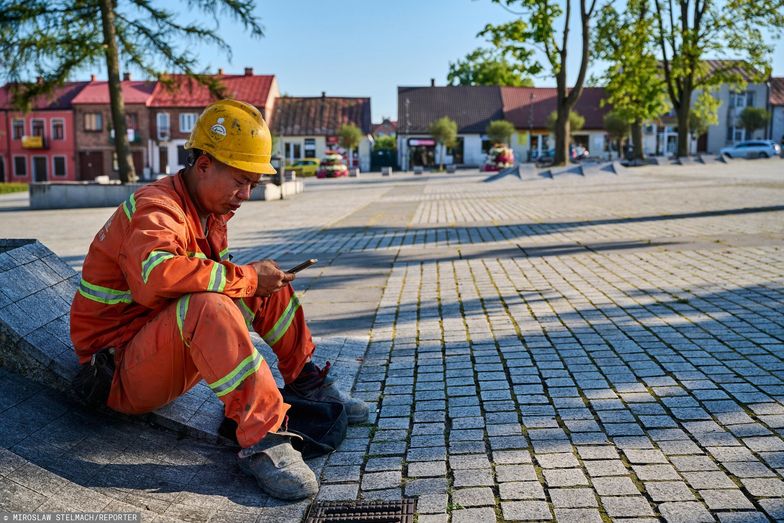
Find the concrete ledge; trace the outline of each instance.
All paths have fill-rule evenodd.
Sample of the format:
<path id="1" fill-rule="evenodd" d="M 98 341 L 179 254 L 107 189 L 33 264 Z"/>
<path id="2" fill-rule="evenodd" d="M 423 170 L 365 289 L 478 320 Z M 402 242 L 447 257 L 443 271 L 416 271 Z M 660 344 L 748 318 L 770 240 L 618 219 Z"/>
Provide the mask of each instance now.
<path id="1" fill-rule="evenodd" d="M 37 240 L 0 240 L 0 366 L 61 392 L 73 400 L 79 400 L 72 395 L 70 384 L 80 367 L 70 339 L 70 306 L 81 277 Z M 142 416 L 134 416 L 181 433 L 213 442 L 223 442 L 217 432 L 223 417 L 223 404 L 203 381 L 178 399 L 156 411 Z M 326 359 L 337 363 L 337 381 L 344 390 L 350 390 L 369 341 L 365 338 L 327 337 L 314 339 L 320 346 L 313 359 L 322 366 Z M 253 332 L 252 340 L 269 364 L 280 387 L 283 383 L 276 365 L 275 353 Z"/>
<path id="2" fill-rule="evenodd" d="M 103 207 L 116 207 L 124 201 L 134 192 L 145 185 L 140 183 L 128 184 L 102 184 L 87 182 L 53 183 L 44 182 L 30 183 L 30 208 L 35 209 L 90 208 Z M 281 198 L 281 190 L 284 197 L 289 196 L 303 192 L 305 186 L 301 180 L 285 181 L 282 188 L 269 182 L 260 184 L 252 193 L 251 200 L 275 200 Z"/>

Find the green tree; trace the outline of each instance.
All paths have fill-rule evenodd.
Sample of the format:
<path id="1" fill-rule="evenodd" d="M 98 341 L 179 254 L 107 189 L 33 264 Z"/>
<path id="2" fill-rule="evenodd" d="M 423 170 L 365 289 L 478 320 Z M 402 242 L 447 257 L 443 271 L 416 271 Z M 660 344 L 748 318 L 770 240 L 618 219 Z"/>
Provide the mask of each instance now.
<path id="1" fill-rule="evenodd" d="M 634 158 L 640 160 L 644 158 L 642 143 L 642 123 L 658 117 L 666 112 L 668 107 L 664 84 L 658 60 L 654 52 L 655 44 L 650 37 L 655 19 L 649 9 L 649 0 L 628 0 L 625 10 L 619 12 L 612 3 L 606 4 L 600 11 L 594 37 L 594 46 L 596 57 L 610 64 L 602 76 L 605 86 L 606 98 L 601 101 L 602 105 L 608 104 L 618 111 L 612 118 L 626 117 L 630 125 L 634 146 Z"/>
<path id="2" fill-rule="evenodd" d="M 575 111 L 570 111 L 568 119 L 568 127 L 570 131 L 569 138 L 567 141 L 567 148 L 571 140 L 571 132 L 581 130 L 583 127 L 585 122 L 585 118 Z M 553 133 L 557 133 L 558 120 L 559 116 L 556 110 L 548 115 L 547 124 L 547 128 Z"/>
<path id="3" fill-rule="evenodd" d="M 179 12 L 155 5 L 154 0 L 4 0 L 0 12 L 0 53 L 3 58 L 2 76 L 13 85 L 13 105 L 23 110 L 29 110 L 35 98 L 49 93 L 85 67 L 106 64 L 117 159 L 120 179 L 124 183 L 134 178 L 126 128 L 120 78 L 120 62 L 142 71 L 152 78 L 160 78 L 167 69 L 185 73 L 208 87 L 218 98 L 223 92 L 221 85 L 211 77 L 197 72 L 198 56 L 187 44 L 204 42 L 216 45 L 231 56 L 230 48 L 217 31 L 195 23 L 183 23 L 178 20 Z M 223 12 L 240 21 L 253 37 L 262 37 L 263 29 L 254 14 L 255 4 L 254 0 L 217 0 L 213 2 L 187 2 L 188 8 L 213 19 Z M 26 82 L 22 79 L 36 76 L 42 79 L 38 82 Z"/>
<path id="4" fill-rule="evenodd" d="M 439 170 L 443 170 L 444 166 L 446 148 L 453 147 L 457 144 L 457 123 L 449 117 L 445 116 L 431 123 L 429 127 L 429 132 L 434 139 L 440 146 L 441 151 L 440 158 L 441 158 Z"/>
<path id="5" fill-rule="evenodd" d="M 376 138 L 374 145 L 374 150 L 396 150 L 396 140 L 394 136 L 383 135 Z"/>
<path id="6" fill-rule="evenodd" d="M 604 119 L 604 127 L 610 139 L 616 143 L 618 152 L 620 157 L 621 155 L 623 140 L 628 137 L 630 128 L 629 115 L 625 114 L 619 110 L 613 110 L 605 114 Z"/>
<path id="7" fill-rule="evenodd" d="M 515 130 L 514 125 L 508 121 L 504 120 L 496 120 L 489 123 L 486 129 L 486 133 L 490 141 L 495 144 L 498 143 L 509 145 L 509 141 Z"/>
<path id="8" fill-rule="evenodd" d="M 707 133 L 710 126 L 718 124 L 718 110 L 721 102 L 717 98 L 713 96 L 710 90 L 701 91 L 691 108 L 689 115 L 689 130 L 694 140 Z"/>
<path id="9" fill-rule="evenodd" d="M 747 107 L 742 110 L 739 116 L 740 121 L 743 127 L 746 131 L 747 138 L 750 138 L 754 131 L 761 129 L 766 127 L 770 118 L 770 114 L 764 108 L 756 107 Z"/>
<path id="10" fill-rule="evenodd" d="M 478 48 L 470 53 L 463 59 L 449 64 L 449 72 L 446 78 L 450 85 L 459 85 L 470 86 L 479 85 L 502 86 L 533 87 L 533 82 L 526 74 L 525 66 L 504 56 L 493 50 Z"/>
<path id="11" fill-rule="evenodd" d="M 554 128 L 555 142 L 554 165 L 564 165 L 568 158 L 570 114 L 582 93 L 588 67 L 591 47 L 590 34 L 591 21 L 595 15 L 596 0 L 491 0 L 515 12 L 519 17 L 513 21 L 497 25 L 488 24 L 480 35 L 488 37 L 492 44 L 506 56 L 511 56 L 526 67 L 528 74 L 536 75 L 544 69 L 534 57 L 534 49 L 542 51 L 549 65 L 549 71 L 556 80 L 556 109 L 557 117 Z M 567 67 L 569 33 L 573 17 L 573 11 L 577 11 L 579 31 L 577 50 L 579 57 L 579 71 L 572 87 L 568 88 Z M 555 24 L 561 24 L 559 29 Z"/>
<path id="12" fill-rule="evenodd" d="M 772 45 L 765 41 L 765 33 L 779 36 L 784 25 L 784 11 L 781 0 L 733 0 L 726 2 L 715 0 L 653 0 L 655 11 L 655 24 L 653 34 L 658 45 L 666 90 L 678 118 L 678 156 L 689 155 L 689 118 L 693 91 L 700 89 L 704 90 L 723 83 L 743 85 L 746 80 L 757 82 L 765 81 L 769 77 Z M 712 62 L 711 67 L 703 60 L 703 56 L 739 58 L 743 60 L 720 60 Z"/>
<path id="13" fill-rule="evenodd" d="M 358 147 L 362 139 L 362 132 L 357 126 L 351 123 L 341 125 L 338 131 L 339 143 L 342 147 L 348 151 L 349 155 L 349 168 L 353 167 L 353 150 Z"/>

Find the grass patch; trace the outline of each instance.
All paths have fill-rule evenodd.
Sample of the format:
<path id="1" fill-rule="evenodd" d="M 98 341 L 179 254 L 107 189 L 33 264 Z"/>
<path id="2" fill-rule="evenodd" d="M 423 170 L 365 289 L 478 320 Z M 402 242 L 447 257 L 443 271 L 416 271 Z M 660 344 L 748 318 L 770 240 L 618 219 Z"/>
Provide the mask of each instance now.
<path id="1" fill-rule="evenodd" d="M 0 183 L 0 194 L 4 194 L 11 193 L 27 191 L 28 189 L 28 184 L 19 182 L 8 182 L 6 183 Z"/>

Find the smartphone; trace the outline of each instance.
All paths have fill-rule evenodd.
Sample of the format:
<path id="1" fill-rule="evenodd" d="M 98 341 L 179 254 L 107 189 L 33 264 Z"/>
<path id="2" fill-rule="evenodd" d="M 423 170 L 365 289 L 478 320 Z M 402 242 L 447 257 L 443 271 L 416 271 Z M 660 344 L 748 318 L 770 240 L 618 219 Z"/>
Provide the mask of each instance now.
<path id="1" fill-rule="evenodd" d="M 310 259 L 284 272 L 291 273 L 296 273 L 304 269 L 309 267 L 314 264 L 317 263 L 318 259 Z"/>

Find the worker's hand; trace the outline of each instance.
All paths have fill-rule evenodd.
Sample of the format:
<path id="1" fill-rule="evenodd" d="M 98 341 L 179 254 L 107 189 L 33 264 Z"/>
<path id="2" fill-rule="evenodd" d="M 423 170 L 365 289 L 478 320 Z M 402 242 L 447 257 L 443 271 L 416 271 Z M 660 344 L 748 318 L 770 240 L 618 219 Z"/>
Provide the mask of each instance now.
<path id="1" fill-rule="evenodd" d="M 267 297 L 285 287 L 291 281 L 295 279 L 295 275 L 290 273 L 286 273 L 281 270 L 276 262 L 272 260 L 262 260 L 250 263 L 257 273 L 258 283 L 255 296 Z"/>

